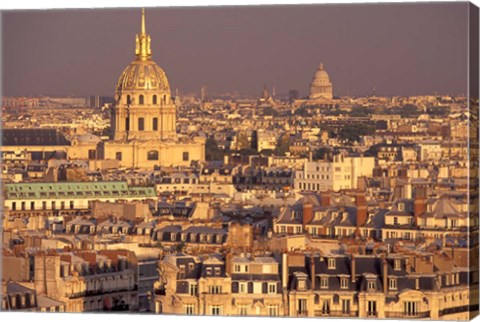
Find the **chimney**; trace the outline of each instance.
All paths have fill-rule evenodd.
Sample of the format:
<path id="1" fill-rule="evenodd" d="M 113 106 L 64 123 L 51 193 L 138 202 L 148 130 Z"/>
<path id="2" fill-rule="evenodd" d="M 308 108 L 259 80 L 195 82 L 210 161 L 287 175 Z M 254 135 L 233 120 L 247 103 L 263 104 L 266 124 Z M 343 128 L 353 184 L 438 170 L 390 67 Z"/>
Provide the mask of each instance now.
<path id="1" fill-rule="evenodd" d="M 303 225 L 305 230 L 305 225 L 309 223 L 313 220 L 313 205 L 309 202 L 305 202 L 303 205 Z"/>
<path id="2" fill-rule="evenodd" d="M 321 193 L 320 198 L 320 205 L 323 207 L 329 207 L 331 204 L 331 197 L 329 192 L 324 192 L 326 193 Z"/>
<path id="3" fill-rule="evenodd" d="M 426 188 L 422 187 L 417 187 L 415 188 L 414 197 L 414 222 L 417 227 L 418 225 L 419 219 L 418 221 L 419 216 L 426 212 L 426 207 L 427 197 Z"/>
<path id="4" fill-rule="evenodd" d="M 359 193 L 355 196 L 356 214 L 356 221 L 357 235 L 359 232 L 360 227 L 361 227 L 366 224 L 367 220 L 367 205 L 365 197 L 365 195 L 361 193 Z"/>
<path id="5" fill-rule="evenodd" d="M 412 259 L 408 258 L 406 260 L 406 270 L 407 274 L 411 274 L 412 270 L 412 267 L 411 260 Z"/>
<path id="6" fill-rule="evenodd" d="M 282 286 L 283 290 L 286 290 L 288 285 L 288 257 L 287 253 L 283 253 L 282 256 Z"/>
<path id="7" fill-rule="evenodd" d="M 352 283 L 355 283 L 356 279 L 356 263 L 355 256 L 353 253 L 351 256 L 351 279 Z"/>
<path id="8" fill-rule="evenodd" d="M 225 261 L 226 263 L 226 273 L 229 275 L 227 276 L 231 276 L 232 270 L 232 253 L 230 252 L 228 253 L 227 253 Z"/>
<path id="9" fill-rule="evenodd" d="M 313 254 L 311 254 L 310 259 L 310 263 L 311 281 L 311 285 L 313 291 L 315 288 L 315 259 Z"/>
<path id="10" fill-rule="evenodd" d="M 384 256 L 383 258 L 383 285 L 384 293 L 386 294 L 388 290 L 388 265 L 387 260 Z"/>

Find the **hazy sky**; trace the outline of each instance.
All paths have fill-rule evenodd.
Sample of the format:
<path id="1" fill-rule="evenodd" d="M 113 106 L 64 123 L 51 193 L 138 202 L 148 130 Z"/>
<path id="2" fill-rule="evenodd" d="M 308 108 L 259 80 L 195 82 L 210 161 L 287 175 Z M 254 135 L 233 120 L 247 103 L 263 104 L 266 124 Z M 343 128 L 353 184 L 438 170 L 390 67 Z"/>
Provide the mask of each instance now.
<path id="1" fill-rule="evenodd" d="M 147 8 L 147 32 L 151 35 L 153 58 L 166 72 L 173 92 L 177 87 L 181 93 L 199 91 L 202 85 L 207 86 L 208 93 L 237 92 L 259 96 L 264 83 L 270 88 L 275 85 L 277 93 L 287 93 L 291 89 L 298 89 L 301 95 L 307 95 L 309 84 L 319 63 L 323 62 L 333 84 L 335 95 L 366 95 L 374 85 L 378 95 L 412 95 L 432 93 L 455 94 L 466 93 L 467 79 L 467 2 L 451 3 L 361 4 L 344 4 L 283 6 L 176 8 Z M 6 11 L 2 13 L 3 95 L 113 95 L 116 82 L 122 71 L 134 58 L 135 35 L 140 29 L 140 8 L 128 9 L 104 9 L 16 11 Z"/>

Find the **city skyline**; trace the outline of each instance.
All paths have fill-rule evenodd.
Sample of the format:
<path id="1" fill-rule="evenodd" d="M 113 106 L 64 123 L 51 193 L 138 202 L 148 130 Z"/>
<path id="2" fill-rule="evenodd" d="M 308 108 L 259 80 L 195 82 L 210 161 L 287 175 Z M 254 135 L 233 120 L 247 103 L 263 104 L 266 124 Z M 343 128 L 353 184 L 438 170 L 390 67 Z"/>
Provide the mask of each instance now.
<path id="1" fill-rule="evenodd" d="M 148 23 L 147 28 L 152 37 L 153 58 L 169 75 L 172 91 L 178 88 L 181 93 L 198 92 L 205 85 L 210 93 L 238 92 L 245 95 L 259 95 L 264 83 L 270 89 L 275 85 L 277 93 L 286 94 L 291 89 L 298 90 L 303 97 L 308 93 L 308 86 L 319 63 L 323 61 L 334 85 L 334 95 L 368 95 L 374 86 L 378 95 L 395 96 L 406 96 L 426 94 L 465 94 L 467 90 L 467 37 L 467 24 L 462 22 L 467 3 L 446 3 L 429 8 L 429 4 L 357 5 L 327 5 L 175 8 L 147 8 Z M 64 95 L 113 95 L 114 89 L 110 80 L 118 77 L 123 65 L 134 58 L 134 33 L 139 30 L 138 8 L 116 9 L 33 11 L 12 11 L 3 13 L 4 46 L 4 96 Z M 99 45 L 90 47 L 86 45 L 89 41 Z M 325 30 L 321 27 L 334 26 L 333 30 Z M 377 44 L 367 43 L 373 39 Z M 407 56 L 409 51 L 416 55 Z"/>

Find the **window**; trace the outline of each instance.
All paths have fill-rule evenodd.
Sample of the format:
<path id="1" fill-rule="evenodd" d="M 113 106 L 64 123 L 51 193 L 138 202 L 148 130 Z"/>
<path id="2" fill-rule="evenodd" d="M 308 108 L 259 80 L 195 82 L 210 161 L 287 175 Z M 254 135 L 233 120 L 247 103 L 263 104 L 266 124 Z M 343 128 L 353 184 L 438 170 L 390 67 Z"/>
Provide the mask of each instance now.
<path id="1" fill-rule="evenodd" d="M 376 288 L 376 282 L 374 281 L 368 281 L 368 290 L 375 290 Z"/>
<path id="2" fill-rule="evenodd" d="M 417 289 L 418 291 L 419 287 L 419 278 L 416 278 L 415 281 L 415 289 Z"/>
<path id="3" fill-rule="evenodd" d="M 401 270 L 401 261 L 399 259 L 395 259 L 394 266 L 394 270 Z"/>
<path id="4" fill-rule="evenodd" d="M 211 315 L 220 315 L 222 314 L 221 310 L 222 312 L 222 306 L 218 305 L 212 305 L 211 308 Z"/>
<path id="5" fill-rule="evenodd" d="M 404 302 L 404 312 L 405 316 L 414 316 L 418 315 L 418 302 L 414 301 L 408 301 Z"/>
<path id="6" fill-rule="evenodd" d="M 125 130 L 128 131 L 129 131 L 130 127 L 130 123 L 129 118 L 128 116 L 125 120 Z"/>
<path id="7" fill-rule="evenodd" d="M 138 130 L 140 131 L 144 131 L 144 118 L 142 117 L 141 116 L 138 120 Z"/>
<path id="8" fill-rule="evenodd" d="M 398 211 L 404 211 L 405 210 L 405 206 L 404 203 L 399 203 L 398 206 Z"/>
<path id="9" fill-rule="evenodd" d="M 336 267 L 336 262 L 334 258 L 329 258 L 328 261 L 328 269 L 335 269 Z"/>
<path id="10" fill-rule="evenodd" d="M 267 308 L 269 316 L 278 316 L 279 314 L 279 309 L 278 305 L 271 305 L 267 306 Z"/>
<path id="11" fill-rule="evenodd" d="M 394 217 L 393 220 L 394 225 L 398 225 L 398 217 Z"/>
<path id="12" fill-rule="evenodd" d="M 159 155 L 158 151 L 154 150 L 152 150 L 147 153 L 147 160 L 153 161 L 151 160 L 157 160 L 159 159 Z"/>
<path id="13" fill-rule="evenodd" d="M 185 277 L 185 265 L 180 265 L 179 268 L 180 269 L 179 274 L 179 278 L 181 279 Z"/>
<path id="14" fill-rule="evenodd" d="M 248 284 L 245 282 L 240 282 L 239 285 L 239 293 L 245 294 L 248 293 Z"/>
<path id="15" fill-rule="evenodd" d="M 185 161 L 189 161 L 189 152 L 183 152 L 182 160 Z"/>
<path id="16" fill-rule="evenodd" d="M 376 305 L 376 301 L 367 301 L 367 315 L 370 316 L 376 316 L 377 314 Z"/>
<path id="17" fill-rule="evenodd" d="M 16 208 L 16 202 L 12 202 L 12 210 L 14 210 L 15 212 Z"/>
<path id="18" fill-rule="evenodd" d="M 139 104 L 142 105 L 144 104 L 144 95 L 139 95 Z"/>
<path id="19" fill-rule="evenodd" d="M 156 105 L 157 103 L 157 95 L 153 95 L 152 100 L 152 104 Z"/>
<path id="20" fill-rule="evenodd" d="M 321 277 L 320 283 L 320 287 L 323 288 L 328 288 L 328 277 Z"/>
<path id="21" fill-rule="evenodd" d="M 211 294 L 222 294 L 222 286 L 214 285 L 215 286 L 210 286 L 208 287 L 210 295 Z"/>
<path id="22" fill-rule="evenodd" d="M 305 299 L 298 299 L 297 301 L 297 305 L 298 315 L 306 315 L 307 313 L 307 300 Z"/>
<path id="23" fill-rule="evenodd" d="M 116 160 L 121 161 L 122 159 L 122 152 L 116 152 L 115 157 Z"/>
<path id="24" fill-rule="evenodd" d="M 342 299 L 342 313 L 345 314 L 349 314 L 350 312 L 350 300 L 348 299 Z"/>
<path id="25" fill-rule="evenodd" d="M 247 316 L 248 314 L 248 305 L 239 305 L 238 307 L 239 311 L 239 315 L 242 316 Z"/>
<path id="26" fill-rule="evenodd" d="M 343 289 L 349 288 L 348 287 L 348 278 L 344 277 L 342 277 L 340 281 L 341 287 Z"/>
<path id="27" fill-rule="evenodd" d="M 390 280 L 389 278 L 389 289 L 392 290 L 396 290 L 397 288 L 397 280 L 395 278 L 391 278 Z"/>
<path id="28" fill-rule="evenodd" d="M 153 131 L 157 131 L 158 129 L 158 118 L 156 117 L 155 116 L 152 120 L 152 129 Z"/>
<path id="29" fill-rule="evenodd" d="M 195 315 L 195 304 L 186 304 L 185 307 L 185 314 L 188 315 Z"/>
<path id="30" fill-rule="evenodd" d="M 131 100 L 131 96 L 129 95 L 127 95 L 127 105 L 130 105 L 132 103 Z"/>
<path id="31" fill-rule="evenodd" d="M 304 290 L 305 288 L 305 282 L 304 280 L 300 280 L 298 283 L 298 290 Z"/>
<path id="32" fill-rule="evenodd" d="M 330 314 L 330 302 L 329 300 L 325 300 L 323 301 L 322 310 L 322 314 Z"/>
<path id="33" fill-rule="evenodd" d="M 269 283 L 268 286 L 268 292 L 269 294 L 273 294 L 277 292 L 277 287 L 276 283 Z"/>
<path id="34" fill-rule="evenodd" d="M 237 272 L 241 272 L 241 266 L 239 265 L 234 265 L 234 272 L 239 273 Z"/>

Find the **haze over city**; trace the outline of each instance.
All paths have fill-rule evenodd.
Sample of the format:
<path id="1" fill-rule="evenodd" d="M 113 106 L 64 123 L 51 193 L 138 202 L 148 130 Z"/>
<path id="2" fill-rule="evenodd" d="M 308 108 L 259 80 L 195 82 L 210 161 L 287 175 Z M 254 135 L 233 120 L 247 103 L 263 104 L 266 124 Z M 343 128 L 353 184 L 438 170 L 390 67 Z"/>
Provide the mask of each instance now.
<path id="1" fill-rule="evenodd" d="M 295 88 L 303 96 L 308 95 L 308 86 L 320 62 L 324 63 L 334 85 L 334 95 L 369 95 L 373 86 L 378 95 L 465 94 L 467 83 L 467 23 L 464 18 L 467 7 L 464 3 L 420 4 L 264 6 L 250 7 L 158 8 L 147 8 L 147 30 L 152 36 L 153 59 L 168 73 L 172 90 L 179 89 L 180 93 L 197 92 L 205 85 L 210 93 L 238 92 L 245 95 L 258 96 L 264 84 L 282 95 Z M 122 68 L 134 58 L 133 46 L 139 23 L 138 8 L 128 9 L 63 10 L 47 11 L 17 11 L 3 12 L 3 87 L 5 96 L 32 95 L 112 95 L 114 91 L 112 79 L 117 79 Z"/>

